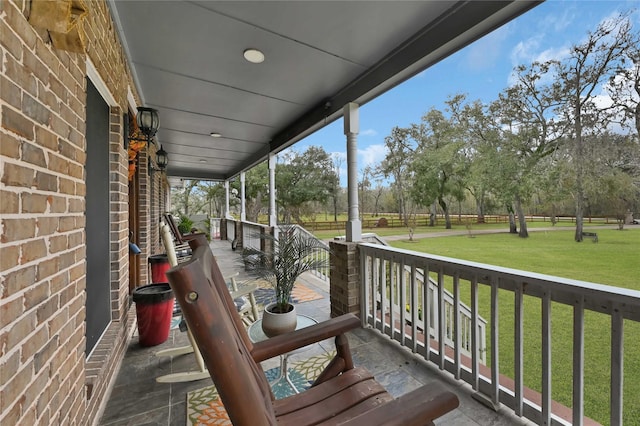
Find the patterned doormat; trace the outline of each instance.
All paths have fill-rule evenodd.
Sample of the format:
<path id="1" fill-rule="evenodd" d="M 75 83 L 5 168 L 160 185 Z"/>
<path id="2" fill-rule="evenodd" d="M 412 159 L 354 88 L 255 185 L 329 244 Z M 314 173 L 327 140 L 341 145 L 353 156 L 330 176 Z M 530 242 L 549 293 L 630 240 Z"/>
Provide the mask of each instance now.
<path id="1" fill-rule="evenodd" d="M 187 426 L 216 425 L 232 425 L 216 390 L 215 386 L 211 385 L 204 388 L 187 393 Z M 289 377 L 299 391 L 309 388 L 311 384 L 335 355 L 335 351 L 316 356 L 300 361 L 289 362 Z M 277 400 L 295 394 L 287 382 L 282 380 L 272 385 L 272 389 Z M 279 377 L 279 367 L 266 370 L 265 374 L 269 383 Z"/>

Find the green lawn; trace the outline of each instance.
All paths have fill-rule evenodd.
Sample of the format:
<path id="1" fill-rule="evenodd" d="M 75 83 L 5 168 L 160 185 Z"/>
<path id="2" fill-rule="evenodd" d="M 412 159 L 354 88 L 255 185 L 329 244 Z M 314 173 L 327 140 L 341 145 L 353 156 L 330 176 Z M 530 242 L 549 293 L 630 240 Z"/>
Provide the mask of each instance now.
<path id="1" fill-rule="evenodd" d="M 500 234 L 427 238 L 417 241 L 395 241 L 392 246 L 418 251 L 592 282 L 640 290 L 640 227 L 628 227 L 623 231 L 598 229 L 599 243 L 595 244 L 588 240 L 578 244 L 573 241 L 573 226 L 565 230 L 532 232 L 527 240 L 510 234 Z M 609 424 L 610 342 L 610 316 L 588 312 L 585 319 L 585 414 L 603 424 Z M 566 305 L 552 304 L 552 398 L 568 407 L 572 406 L 572 309 Z M 624 387 L 625 425 L 640 425 L 640 323 L 625 321 L 625 380 Z M 526 387 L 541 390 L 541 304 L 538 298 L 525 297 L 524 374 Z M 501 291 L 499 302 L 500 371 L 513 378 L 513 293 Z M 483 285 L 479 297 L 481 315 L 489 319 L 489 289 Z M 468 303 L 470 291 L 468 284 L 463 284 L 460 295 Z"/>

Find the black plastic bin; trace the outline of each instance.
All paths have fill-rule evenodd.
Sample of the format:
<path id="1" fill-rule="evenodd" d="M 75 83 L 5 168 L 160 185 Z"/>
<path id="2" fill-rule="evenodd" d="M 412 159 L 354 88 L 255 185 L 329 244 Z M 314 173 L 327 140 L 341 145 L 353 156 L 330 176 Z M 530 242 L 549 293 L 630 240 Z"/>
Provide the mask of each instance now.
<path id="1" fill-rule="evenodd" d="M 133 300 L 136 304 L 136 310 L 139 339 L 139 343 L 143 346 L 153 346 L 158 345 L 164 342 L 168 339 L 173 314 L 174 296 L 172 291 L 168 283 L 155 283 L 136 288 L 133 293 Z"/>

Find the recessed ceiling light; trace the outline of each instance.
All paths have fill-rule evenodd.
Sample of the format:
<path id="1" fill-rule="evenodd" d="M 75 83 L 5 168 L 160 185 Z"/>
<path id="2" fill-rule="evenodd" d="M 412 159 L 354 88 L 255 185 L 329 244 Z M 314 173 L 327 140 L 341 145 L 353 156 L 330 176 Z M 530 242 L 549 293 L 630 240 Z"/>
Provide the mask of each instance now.
<path id="1" fill-rule="evenodd" d="M 263 52 L 257 49 L 251 48 L 247 49 L 243 52 L 243 54 L 245 59 L 250 62 L 255 63 L 261 63 L 265 60 L 265 56 Z"/>
<path id="2" fill-rule="evenodd" d="M 200 159 L 199 162 L 201 163 L 205 163 L 208 161 L 205 159 Z"/>
<path id="3" fill-rule="evenodd" d="M 218 138 L 222 136 L 220 133 L 216 132 L 212 132 L 211 131 L 210 136 L 214 138 Z"/>

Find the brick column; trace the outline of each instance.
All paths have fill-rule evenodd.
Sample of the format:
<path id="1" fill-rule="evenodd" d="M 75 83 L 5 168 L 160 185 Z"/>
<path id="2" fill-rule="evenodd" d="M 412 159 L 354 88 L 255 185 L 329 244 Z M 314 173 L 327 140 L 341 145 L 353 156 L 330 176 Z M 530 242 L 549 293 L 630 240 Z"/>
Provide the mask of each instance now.
<path id="1" fill-rule="evenodd" d="M 357 247 L 357 243 L 338 241 L 330 241 L 330 247 L 331 251 L 330 292 L 331 318 L 347 313 L 353 313 L 360 316 L 360 264 L 359 253 Z"/>

